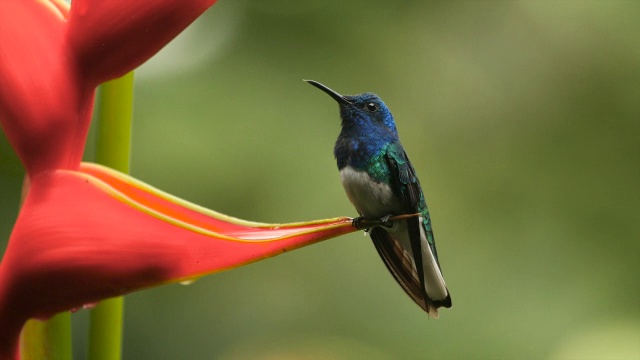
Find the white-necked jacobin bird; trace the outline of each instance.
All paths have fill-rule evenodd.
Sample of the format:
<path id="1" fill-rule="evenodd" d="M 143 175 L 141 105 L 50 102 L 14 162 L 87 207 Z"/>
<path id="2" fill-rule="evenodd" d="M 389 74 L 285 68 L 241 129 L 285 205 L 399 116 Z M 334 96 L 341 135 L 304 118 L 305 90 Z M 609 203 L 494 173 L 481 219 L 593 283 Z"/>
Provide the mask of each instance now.
<path id="1" fill-rule="evenodd" d="M 432 317 L 438 318 L 438 307 L 451 307 L 451 298 L 443 278 L 438 259 L 429 213 L 419 181 L 399 139 L 393 116 L 380 97 L 372 93 L 364 93 L 352 96 L 342 95 L 316 81 L 306 80 L 310 84 L 322 90 L 339 103 L 342 127 L 334 148 L 334 153 L 340 173 L 342 184 L 349 199 L 361 216 L 353 221 L 357 227 L 363 219 L 377 221 L 377 226 L 368 229 L 370 236 L 380 256 L 393 276 L 411 298 Z M 393 215 L 420 214 L 400 221 L 389 221 Z"/>

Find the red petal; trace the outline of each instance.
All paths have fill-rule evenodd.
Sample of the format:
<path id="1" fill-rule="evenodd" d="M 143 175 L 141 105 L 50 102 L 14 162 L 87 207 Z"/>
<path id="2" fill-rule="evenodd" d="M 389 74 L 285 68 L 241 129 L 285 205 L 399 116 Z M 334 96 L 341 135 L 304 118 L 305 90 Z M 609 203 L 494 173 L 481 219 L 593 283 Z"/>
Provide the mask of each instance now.
<path id="1" fill-rule="evenodd" d="M 187 2 L 180 0 L 135 1 L 127 0 L 74 0 L 70 11 L 62 1 L 0 0 L 0 99 L 0 121 L 7 136 L 30 175 L 53 169 L 77 169 L 82 157 L 93 105 L 94 88 L 102 82 L 119 76 L 132 70 L 157 52 L 212 4 L 215 0 L 195 0 Z"/>
<path id="2" fill-rule="evenodd" d="M 152 56 L 176 36 L 216 1 L 214 0 L 165 0 L 143 1 L 119 0 L 73 0 L 69 20 L 69 38 L 83 73 L 92 78 L 94 85 L 121 76 L 137 67 Z"/>
<path id="3" fill-rule="evenodd" d="M 65 5 L 58 2 L 11 0 L 1 0 L 0 5 L 0 87 L 0 120 L 9 140 L 30 173 L 56 168 L 77 168 L 82 155 L 91 112 L 93 91 L 87 88 L 80 89 L 74 74 L 70 71 L 74 63 L 65 52 Z"/>
<path id="4" fill-rule="evenodd" d="M 85 173 L 62 170 L 44 173 L 31 179 L 30 189 L 10 239 L 0 270 L 0 337 L 14 340 L 23 322 L 32 317 L 48 317 L 55 313 L 151 286 L 193 278 L 235 267 L 329 238 L 355 231 L 350 218 L 339 218 L 307 223 L 273 225 L 247 222 L 204 209 L 161 192 L 122 174 L 94 165 L 82 165 Z M 0 340 L 0 354 L 5 344 Z"/>

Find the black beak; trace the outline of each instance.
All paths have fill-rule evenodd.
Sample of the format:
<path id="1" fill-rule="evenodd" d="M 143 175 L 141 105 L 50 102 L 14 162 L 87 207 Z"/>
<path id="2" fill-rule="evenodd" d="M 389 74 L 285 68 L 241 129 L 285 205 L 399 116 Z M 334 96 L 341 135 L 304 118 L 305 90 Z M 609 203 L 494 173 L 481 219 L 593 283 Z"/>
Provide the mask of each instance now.
<path id="1" fill-rule="evenodd" d="M 339 103 L 341 104 L 348 105 L 352 104 L 351 102 L 347 100 L 344 96 L 338 93 L 326 86 L 316 81 L 312 80 L 303 80 L 305 81 L 328 94 L 330 96 Z"/>

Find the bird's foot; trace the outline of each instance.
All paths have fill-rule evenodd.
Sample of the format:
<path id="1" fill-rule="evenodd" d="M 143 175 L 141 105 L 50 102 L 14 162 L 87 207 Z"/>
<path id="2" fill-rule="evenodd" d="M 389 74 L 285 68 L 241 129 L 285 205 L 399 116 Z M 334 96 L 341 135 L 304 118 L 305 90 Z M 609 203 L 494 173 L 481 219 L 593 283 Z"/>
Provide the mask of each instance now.
<path id="1" fill-rule="evenodd" d="M 363 230 L 368 231 L 369 228 L 364 224 L 362 223 L 367 221 L 364 217 L 360 216 L 361 217 L 353 218 L 352 222 L 352 226 L 360 230 Z"/>
<path id="2" fill-rule="evenodd" d="M 396 216 L 389 214 L 379 219 L 374 219 L 362 217 L 357 217 L 352 220 L 352 225 L 358 229 L 368 231 L 370 228 L 377 227 L 393 228 L 395 222 L 406 218 L 407 216 L 402 215 Z"/>
<path id="3" fill-rule="evenodd" d="M 392 216 L 393 215 L 388 214 L 380 219 L 380 224 L 385 227 L 388 228 L 392 228 L 394 224 L 395 223 L 391 220 Z"/>

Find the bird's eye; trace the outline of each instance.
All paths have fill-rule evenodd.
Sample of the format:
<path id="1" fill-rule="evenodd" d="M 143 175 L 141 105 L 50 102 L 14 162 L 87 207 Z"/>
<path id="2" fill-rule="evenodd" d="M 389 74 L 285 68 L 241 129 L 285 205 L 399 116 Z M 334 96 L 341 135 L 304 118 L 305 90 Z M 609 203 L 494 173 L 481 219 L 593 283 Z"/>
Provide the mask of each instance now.
<path id="1" fill-rule="evenodd" d="M 378 106 L 374 103 L 373 102 L 366 104 L 367 111 L 368 110 L 372 112 L 376 111 L 378 108 Z"/>

